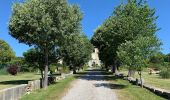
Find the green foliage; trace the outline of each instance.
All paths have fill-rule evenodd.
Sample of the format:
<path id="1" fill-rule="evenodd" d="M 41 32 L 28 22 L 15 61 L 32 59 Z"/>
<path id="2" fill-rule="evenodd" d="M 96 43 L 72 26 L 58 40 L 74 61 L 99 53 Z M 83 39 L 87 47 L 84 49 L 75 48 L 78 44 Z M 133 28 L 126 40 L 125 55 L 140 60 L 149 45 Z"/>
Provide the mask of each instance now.
<path id="1" fill-rule="evenodd" d="M 166 79 L 170 78 L 170 70 L 162 70 L 159 75 L 163 78 Z"/>
<path id="2" fill-rule="evenodd" d="M 116 52 L 118 51 L 118 48 L 121 44 L 126 42 L 127 41 L 131 41 L 136 39 L 140 36 L 145 37 L 150 37 L 155 36 L 155 33 L 158 29 L 155 23 L 155 21 L 157 18 L 158 17 L 154 16 L 155 12 L 155 10 L 150 8 L 143 0 L 139 0 L 141 1 L 139 2 L 136 0 L 128 0 L 128 3 L 119 5 L 114 9 L 113 13 L 102 25 L 98 27 L 94 34 L 94 35 L 91 40 L 92 43 L 98 48 L 100 52 L 99 56 L 102 61 L 105 65 L 106 66 L 110 66 L 114 64 L 113 62 L 119 60 Z"/>
<path id="3" fill-rule="evenodd" d="M 33 69 L 36 68 L 40 68 L 38 69 L 42 70 L 44 69 L 43 65 L 44 63 L 42 62 L 44 62 L 43 58 L 44 58 L 43 54 L 37 50 L 32 48 L 33 49 L 30 49 L 26 52 L 23 53 L 24 59 L 27 64 L 29 67 L 33 67 Z"/>
<path id="4" fill-rule="evenodd" d="M 69 73 L 70 72 L 69 67 L 63 64 L 61 67 L 60 72 L 63 73 Z"/>
<path id="5" fill-rule="evenodd" d="M 79 26 L 81 18 L 81 14 L 78 7 L 76 6 L 69 5 L 66 1 L 67 0 L 28 0 L 23 3 L 22 4 L 18 3 L 13 6 L 13 12 L 9 24 L 10 35 L 17 39 L 21 42 L 23 42 L 30 45 L 36 45 L 42 48 L 46 48 L 45 47 L 50 48 L 58 42 L 60 42 L 58 40 L 62 38 L 62 35 L 70 33 L 76 31 Z"/>
<path id="6" fill-rule="evenodd" d="M 71 77 L 68 77 L 63 80 L 62 80 L 56 84 L 50 85 L 47 90 L 44 91 L 44 89 L 40 89 L 35 91 L 35 92 L 28 95 L 24 95 L 21 99 L 22 100 L 60 100 L 63 94 L 64 93 L 66 92 L 70 85 L 75 79 L 72 75 Z"/>
<path id="7" fill-rule="evenodd" d="M 14 57 L 15 59 L 15 53 L 14 52 L 8 43 L 3 40 L 0 40 L 0 65 L 3 65 L 9 63 Z M 4 66 L 0 66 L 0 70 L 1 68 L 2 67 Z"/>
<path id="8" fill-rule="evenodd" d="M 159 42 L 157 38 L 155 37 L 138 37 L 137 39 L 132 41 L 128 41 L 125 43 L 121 44 L 119 48 L 118 47 L 118 51 L 117 53 L 119 58 L 123 65 L 125 65 L 129 66 L 129 69 L 132 69 L 141 71 L 144 68 L 142 67 L 147 67 L 147 64 L 150 57 L 152 55 L 158 50 L 159 50 Z"/>
<path id="9" fill-rule="evenodd" d="M 54 73 L 57 67 L 56 64 L 52 64 L 49 66 L 51 73 Z"/>
<path id="10" fill-rule="evenodd" d="M 61 56 L 63 57 L 63 61 L 67 64 L 66 65 L 74 68 L 78 67 L 82 67 L 85 64 L 90 60 L 93 47 L 92 46 L 88 39 L 82 34 L 73 34 L 68 37 L 69 39 L 66 40 L 68 41 L 65 41 L 65 45 L 62 46 L 61 51 Z"/>
<path id="11" fill-rule="evenodd" d="M 165 55 L 164 61 L 166 62 L 170 62 L 170 54 L 166 54 L 168 55 Z"/>
<path id="12" fill-rule="evenodd" d="M 17 3 L 13 6 L 13 10 L 12 15 L 9 22 L 9 32 L 11 36 L 12 36 L 21 42 L 30 45 L 34 45 L 39 48 L 40 52 L 43 53 L 44 59 L 44 67 L 45 65 L 44 71 L 45 69 L 44 78 L 45 76 L 44 83 L 44 87 L 47 87 L 47 77 L 49 61 L 48 62 L 49 56 L 50 56 L 54 54 L 55 56 L 58 55 L 56 51 L 56 47 L 57 48 L 63 44 L 62 42 L 68 34 L 71 34 L 80 30 L 80 22 L 82 18 L 82 15 L 78 6 L 74 5 L 69 5 L 67 1 L 65 0 L 28 0 L 23 3 Z"/>
<path id="13" fill-rule="evenodd" d="M 163 63 L 166 56 L 160 52 L 157 53 L 151 57 L 149 62 L 159 64 Z"/>
<path id="14" fill-rule="evenodd" d="M 0 69 L 0 75 L 7 75 L 8 73 L 6 69 Z"/>
<path id="15" fill-rule="evenodd" d="M 16 57 L 12 59 L 9 63 L 9 64 L 21 66 L 24 64 L 24 58 L 22 57 Z"/>

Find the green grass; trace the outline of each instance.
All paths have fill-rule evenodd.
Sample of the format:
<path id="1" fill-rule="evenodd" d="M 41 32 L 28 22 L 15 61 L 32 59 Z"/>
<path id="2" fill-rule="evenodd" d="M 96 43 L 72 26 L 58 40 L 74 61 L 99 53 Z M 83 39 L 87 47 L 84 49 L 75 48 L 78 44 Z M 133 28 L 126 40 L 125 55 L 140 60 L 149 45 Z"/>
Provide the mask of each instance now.
<path id="1" fill-rule="evenodd" d="M 8 75 L 0 75 L 0 89 L 2 89 L 6 88 L 11 87 L 22 84 L 27 84 L 27 82 L 31 80 L 35 80 L 40 78 L 40 75 L 39 75 L 35 73 L 20 73 L 15 76 L 7 74 Z"/>
<path id="2" fill-rule="evenodd" d="M 170 83 L 170 79 L 165 79 L 161 78 L 159 74 L 155 74 L 149 75 L 147 71 L 146 71 L 142 73 L 142 77 L 143 77 L 146 84 L 149 84 L 155 87 L 157 87 L 163 89 L 170 90 L 170 85 L 169 87 Z M 139 78 L 139 76 L 136 72 L 135 74 L 135 78 Z M 123 72 L 127 74 L 127 71 L 125 71 Z"/>
<path id="3" fill-rule="evenodd" d="M 22 100 L 59 100 L 60 98 L 67 89 L 69 88 L 70 84 L 75 78 L 74 76 L 70 76 L 66 78 L 67 79 L 62 80 L 55 84 L 49 86 L 47 90 L 41 89 L 37 90 L 32 93 L 28 95 L 23 96 L 21 99 Z"/>
<path id="4" fill-rule="evenodd" d="M 161 98 L 161 97 L 154 94 L 148 90 L 144 88 L 138 87 L 140 86 L 131 85 L 128 81 L 119 79 L 119 80 L 116 81 L 117 84 L 120 84 L 126 86 L 126 87 L 115 91 L 117 91 L 117 94 L 120 100 L 126 100 L 124 99 L 129 100 L 164 100 L 164 98 Z"/>
<path id="5" fill-rule="evenodd" d="M 68 89 L 73 81 L 77 78 L 78 78 L 87 73 L 86 71 L 81 71 L 83 72 L 78 72 L 77 75 L 73 75 L 68 77 L 63 80 L 60 81 L 55 84 L 48 86 L 48 89 L 47 90 L 41 89 L 37 90 L 32 93 L 28 95 L 23 96 L 21 99 L 22 100 L 58 100 L 62 97 L 63 93 L 65 93 Z"/>
<path id="6" fill-rule="evenodd" d="M 7 75 L 8 74 L 6 70 L 4 69 L 0 69 L 0 75 Z"/>
<path id="7" fill-rule="evenodd" d="M 156 95 L 148 90 L 144 88 L 138 87 L 140 86 L 133 85 L 130 83 L 128 81 L 117 78 L 114 76 L 106 76 L 104 77 L 112 83 L 110 85 L 114 92 L 116 92 L 116 96 L 117 95 L 119 100 L 165 100 L 165 99 L 161 97 Z"/>

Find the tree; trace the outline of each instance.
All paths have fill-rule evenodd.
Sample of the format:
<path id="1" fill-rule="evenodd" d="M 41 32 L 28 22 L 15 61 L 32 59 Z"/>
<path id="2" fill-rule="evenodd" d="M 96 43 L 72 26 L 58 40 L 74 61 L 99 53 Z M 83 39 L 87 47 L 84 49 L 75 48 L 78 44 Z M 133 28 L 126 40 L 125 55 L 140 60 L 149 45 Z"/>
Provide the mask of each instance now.
<path id="1" fill-rule="evenodd" d="M 121 62 L 124 66 L 128 66 L 128 68 L 133 70 L 137 70 L 140 77 L 141 82 L 141 86 L 143 86 L 142 77 L 142 72 L 143 68 L 147 67 L 147 65 L 151 56 L 159 50 L 160 43 L 158 39 L 155 37 L 144 37 L 140 36 L 136 39 L 131 41 L 127 41 L 119 46 L 118 51 L 117 53 L 119 58 Z"/>
<path id="2" fill-rule="evenodd" d="M 13 12 L 9 23 L 9 27 L 10 35 L 17 39 L 21 42 L 30 45 L 34 45 L 38 47 L 43 53 L 44 57 L 44 71 L 45 69 L 43 87 L 47 89 L 48 74 L 47 76 L 48 71 L 49 59 L 49 51 L 55 50 L 56 47 L 60 46 L 62 41 L 64 37 L 68 34 L 74 33 L 75 31 L 79 30 L 80 25 L 80 21 L 82 18 L 80 10 L 78 6 L 68 4 L 66 0 L 28 0 L 23 3 L 16 3 L 13 7 Z"/>
<path id="3" fill-rule="evenodd" d="M 127 42 L 125 41 L 130 41 L 134 39 L 139 35 L 144 36 L 153 36 L 158 29 L 155 23 L 155 21 L 157 18 L 155 15 L 154 17 L 155 11 L 154 9 L 150 9 L 148 5 L 144 1 L 146 0 L 139 0 L 141 1 L 133 0 L 127 0 L 129 1 L 126 4 L 122 4 L 116 7 L 111 16 L 99 27 L 97 29 L 94 34 L 94 35 L 91 40 L 93 44 L 99 48 L 100 54 L 99 54 L 101 59 L 105 64 L 107 66 L 113 66 L 112 69 L 114 73 L 117 72 L 117 67 L 118 57 L 116 51 L 117 53 L 118 48 L 121 44 Z"/>
<path id="4" fill-rule="evenodd" d="M 23 53 L 24 59 L 27 64 L 31 67 L 35 69 L 39 68 L 38 69 L 40 70 L 42 79 L 44 79 L 43 73 L 44 69 L 43 64 L 44 66 L 44 56 L 43 52 L 42 52 L 37 48 L 33 48 L 31 49 L 30 49 L 26 52 Z M 55 53 L 56 52 L 52 52 L 54 53 L 53 55 L 51 51 L 50 53 L 49 51 L 49 65 L 53 63 L 55 63 L 60 59 L 59 55 L 55 55 Z"/>
<path id="5" fill-rule="evenodd" d="M 40 52 L 38 52 L 38 50 L 31 48 L 33 49 L 29 49 L 28 51 L 23 53 L 24 59 L 25 61 L 30 67 L 37 68 L 40 70 L 42 79 L 43 79 L 43 74 L 44 66 L 43 68 L 44 62 L 44 57 L 42 53 Z"/>
<path id="6" fill-rule="evenodd" d="M 73 73 L 76 74 L 76 68 L 80 68 L 81 67 L 89 61 L 91 57 L 92 50 L 93 48 L 91 44 L 87 38 L 87 37 L 82 34 L 80 34 L 76 33 L 78 34 L 73 34 L 68 37 L 70 39 L 65 39 L 68 41 L 65 41 L 65 45 L 61 48 L 61 56 L 63 57 L 63 61 L 69 66 L 72 68 L 73 68 Z"/>
<path id="7" fill-rule="evenodd" d="M 153 63 L 160 64 L 164 62 L 164 59 L 167 57 L 161 52 L 159 52 L 157 53 L 150 58 L 150 62 Z"/>
<path id="8" fill-rule="evenodd" d="M 14 57 L 15 59 L 15 53 L 14 52 L 8 43 L 3 40 L 0 40 L 0 64 L 3 65 L 9 63 Z"/>

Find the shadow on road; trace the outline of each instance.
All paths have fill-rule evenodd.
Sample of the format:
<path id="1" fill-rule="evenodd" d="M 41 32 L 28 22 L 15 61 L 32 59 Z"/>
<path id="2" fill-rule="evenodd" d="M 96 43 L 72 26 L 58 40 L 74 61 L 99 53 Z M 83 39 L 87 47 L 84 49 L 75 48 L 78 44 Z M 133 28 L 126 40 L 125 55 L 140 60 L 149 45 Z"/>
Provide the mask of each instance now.
<path id="1" fill-rule="evenodd" d="M 100 83 L 98 84 L 94 84 L 96 88 L 97 87 L 103 87 L 113 89 L 122 89 L 127 87 L 128 86 L 119 84 L 105 83 Z"/>
<path id="2" fill-rule="evenodd" d="M 104 81 L 112 81 L 112 80 L 117 81 L 118 78 L 119 80 L 119 78 L 115 76 L 111 73 L 107 72 L 103 70 L 93 69 L 95 70 L 86 70 L 86 72 L 81 72 L 76 74 L 78 75 L 74 76 L 79 79 L 81 79 L 89 81 L 103 81 L 102 83 L 97 83 L 93 85 L 96 87 L 103 87 L 113 89 L 122 89 L 128 87 L 125 85 L 119 84 L 115 84 L 107 82 Z"/>

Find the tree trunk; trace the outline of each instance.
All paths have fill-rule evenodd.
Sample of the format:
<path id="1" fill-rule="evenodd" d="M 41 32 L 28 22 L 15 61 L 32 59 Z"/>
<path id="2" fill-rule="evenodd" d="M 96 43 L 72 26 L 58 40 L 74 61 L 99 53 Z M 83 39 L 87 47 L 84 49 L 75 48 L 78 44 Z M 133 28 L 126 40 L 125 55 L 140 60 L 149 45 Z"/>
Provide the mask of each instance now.
<path id="1" fill-rule="evenodd" d="M 141 86 L 143 89 L 143 83 L 142 76 L 142 72 L 140 70 L 138 73 L 140 77 Z"/>
<path id="2" fill-rule="evenodd" d="M 73 67 L 73 74 L 76 74 L 76 69 L 77 68 Z"/>
<path id="3" fill-rule="evenodd" d="M 40 68 L 41 78 L 44 79 L 43 74 L 43 70 L 41 69 Z"/>
<path id="4" fill-rule="evenodd" d="M 44 84 L 43 85 L 44 89 L 47 89 L 48 83 L 48 49 L 46 47 L 45 52 L 45 65 L 44 78 Z"/>
<path id="5" fill-rule="evenodd" d="M 136 70 L 129 69 L 128 73 L 128 77 L 134 77 L 135 71 Z"/>
<path id="6" fill-rule="evenodd" d="M 41 89 L 43 86 L 43 82 L 44 78 L 43 71 L 44 70 L 40 69 L 41 77 Z"/>
<path id="7" fill-rule="evenodd" d="M 117 66 L 117 61 L 115 59 L 114 62 L 112 66 L 112 72 L 114 73 L 118 73 Z"/>

